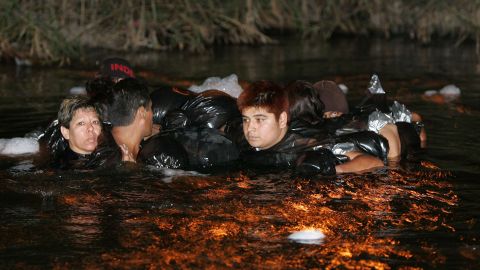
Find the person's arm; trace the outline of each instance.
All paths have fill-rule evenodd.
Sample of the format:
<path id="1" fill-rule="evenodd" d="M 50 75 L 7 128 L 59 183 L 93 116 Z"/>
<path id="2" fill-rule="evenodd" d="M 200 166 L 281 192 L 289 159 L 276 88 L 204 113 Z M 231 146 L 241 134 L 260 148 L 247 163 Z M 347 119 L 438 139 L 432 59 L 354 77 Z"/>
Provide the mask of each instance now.
<path id="1" fill-rule="evenodd" d="M 389 147 L 388 158 L 391 159 L 399 158 L 401 155 L 401 144 L 400 139 L 397 128 L 395 124 L 386 124 L 381 130 L 380 128 L 379 134 L 385 137 L 388 141 Z"/>
<path id="2" fill-rule="evenodd" d="M 349 152 L 345 154 L 351 159 L 344 163 L 340 164 L 335 167 L 337 174 L 342 173 L 360 172 L 371 169 L 384 166 L 383 162 L 380 159 L 370 155 L 364 154 L 360 152 Z"/>

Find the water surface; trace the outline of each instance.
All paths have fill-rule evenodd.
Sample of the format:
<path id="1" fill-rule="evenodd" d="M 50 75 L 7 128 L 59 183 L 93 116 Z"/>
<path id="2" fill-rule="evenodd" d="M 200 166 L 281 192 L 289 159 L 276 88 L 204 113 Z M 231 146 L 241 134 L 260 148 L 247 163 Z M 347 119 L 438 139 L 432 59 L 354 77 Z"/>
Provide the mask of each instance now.
<path id="1" fill-rule="evenodd" d="M 62 172 L 38 169 L 31 165 L 33 156 L 0 157 L 0 263 L 3 268 L 146 268 L 169 269 L 213 268 L 306 269 L 312 268 L 409 269 L 477 269 L 480 256 L 479 243 L 480 184 L 479 179 L 480 159 L 476 152 L 480 147 L 480 90 L 478 65 L 473 46 L 453 47 L 451 41 L 425 48 L 402 40 L 389 41 L 340 39 L 327 44 L 321 42 L 299 43 L 293 40 L 270 46 L 216 48 L 201 55 L 181 53 L 137 53 L 126 56 L 152 86 L 170 83 L 181 85 L 201 81 L 210 76 L 226 76 L 235 72 L 241 80 L 249 82 L 259 79 L 270 79 L 283 83 L 296 79 L 310 80 L 331 79 L 349 86 L 349 99 L 352 105 L 361 99 L 372 73 L 377 73 L 391 99 L 397 99 L 424 116 L 428 134 L 428 148 L 415 162 L 360 175 L 302 178 L 289 171 L 258 172 L 252 171 L 225 171 L 208 174 L 192 172 L 157 170 L 150 168 L 122 168 L 115 172 Z M 35 68 L 19 69 L 9 66 L 0 66 L 0 138 L 17 137 L 44 125 L 54 118 L 60 102 L 72 86 L 81 85 L 94 74 L 94 68 L 75 69 Z M 421 99 L 425 90 L 438 89 L 448 84 L 456 84 L 462 91 L 461 100 L 448 104 L 438 104 Z M 288 240 L 289 234 L 306 229 L 318 229 L 326 236 L 321 244 L 303 244 Z"/>

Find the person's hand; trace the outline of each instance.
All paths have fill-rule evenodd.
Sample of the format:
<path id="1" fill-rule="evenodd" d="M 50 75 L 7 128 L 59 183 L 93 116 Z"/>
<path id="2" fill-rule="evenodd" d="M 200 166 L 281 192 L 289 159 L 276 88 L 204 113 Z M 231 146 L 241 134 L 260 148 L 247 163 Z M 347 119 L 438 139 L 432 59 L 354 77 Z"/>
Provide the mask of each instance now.
<path id="1" fill-rule="evenodd" d="M 122 152 L 122 161 L 135 162 L 136 162 L 133 156 L 133 153 L 130 152 L 128 148 L 125 144 L 119 145 Z"/>
<path id="2" fill-rule="evenodd" d="M 342 116 L 343 114 L 342 112 L 332 111 L 326 111 L 328 112 L 324 112 L 323 118 L 334 118 Z"/>

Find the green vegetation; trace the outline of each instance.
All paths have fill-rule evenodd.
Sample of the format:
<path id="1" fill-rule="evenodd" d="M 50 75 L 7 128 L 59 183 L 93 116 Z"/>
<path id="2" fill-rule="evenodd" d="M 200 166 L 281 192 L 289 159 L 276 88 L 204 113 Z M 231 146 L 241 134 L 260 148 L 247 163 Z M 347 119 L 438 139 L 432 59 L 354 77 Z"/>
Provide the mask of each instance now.
<path id="1" fill-rule="evenodd" d="M 0 5 L 0 58 L 7 60 L 15 58 L 26 59 L 43 64 L 68 64 L 73 60 L 78 61 L 82 56 L 82 50 L 86 48 L 112 49 L 121 51 L 142 49 L 163 50 L 176 49 L 194 51 L 201 51 L 213 44 L 267 44 L 275 41 L 268 33 L 277 32 L 301 34 L 303 38 L 316 38 L 327 39 L 338 33 L 357 35 L 380 34 L 387 38 L 393 35 L 404 35 L 423 43 L 430 43 L 433 37 L 448 37 L 457 39 L 459 44 L 465 40 L 475 40 L 480 51 L 480 0 L 474 0 L 232 0 L 228 1 L 216 0 L 47 0 L 40 1 L 29 0 L 1 0 Z"/>

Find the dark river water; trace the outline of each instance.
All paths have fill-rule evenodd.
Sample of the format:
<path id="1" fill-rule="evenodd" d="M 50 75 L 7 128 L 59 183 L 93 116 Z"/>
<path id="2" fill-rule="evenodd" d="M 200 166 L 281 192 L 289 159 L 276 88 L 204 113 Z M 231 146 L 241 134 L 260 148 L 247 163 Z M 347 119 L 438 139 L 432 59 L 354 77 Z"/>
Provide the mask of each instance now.
<path id="1" fill-rule="evenodd" d="M 0 269 L 232 269 L 478 269 L 480 265 L 480 156 L 480 68 L 474 45 L 453 46 L 453 41 L 440 41 L 428 47 L 400 40 L 391 41 L 340 39 L 329 43 L 285 41 L 273 46 L 216 48 L 197 55 L 173 52 L 125 54 L 150 85 L 201 83 L 207 77 L 237 74 L 240 80 L 249 82 L 260 79 L 270 79 L 282 83 L 297 79 L 312 81 L 330 79 L 348 85 L 351 106 L 361 100 L 372 74 L 377 72 L 390 99 L 396 99 L 423 116 L 428 136 L 427 148 L 415 162 L 389 166 L 371 173 L 303 178 L 290 171 L 257 172 L 253 171 L 224 171 L 207 174 L 139 167 L 126 167 L 113 172 L 59 171 L 37 169 L 32 164 L 33 156 L 0 156 Z M 19 68 L 3 65 L 0 69 L 0 138 L 20 137 L 33 129 L 44 126 L 54 118 L 60 102 L 71 87 L 84 84 L 95 73 L 95 67 L 70 69 L 48 68 Z M 438 89 L 452 83 L 461 89 L 461 99 L 448 103 L 431 102 L 421 97 L 426 90 Z M 320 230 L 326 238 L 310 244 L 289 240 L 288 235 L 301 230 Z"/>

